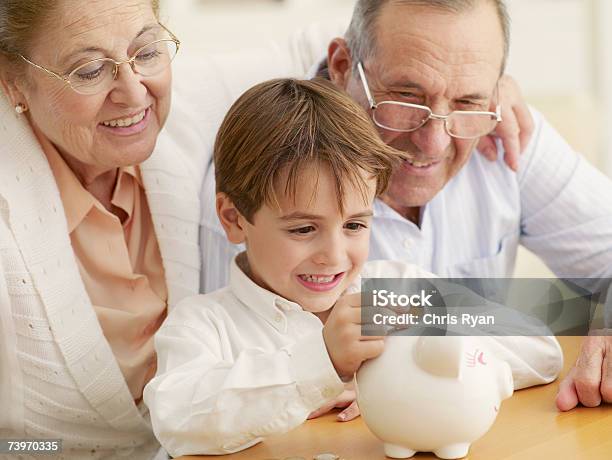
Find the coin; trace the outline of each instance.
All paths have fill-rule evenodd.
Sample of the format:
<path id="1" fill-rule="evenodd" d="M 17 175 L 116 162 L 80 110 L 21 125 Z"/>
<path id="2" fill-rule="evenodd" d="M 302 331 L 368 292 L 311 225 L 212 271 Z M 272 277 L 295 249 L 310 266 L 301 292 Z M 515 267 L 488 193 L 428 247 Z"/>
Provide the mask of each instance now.
<path id="1" fill-rule="evenodd" d="M 313 460 L 341 460 L 340 457 L 332 453 L 321 453 L 323 454 L 319 454 L 313 457 Z"/>

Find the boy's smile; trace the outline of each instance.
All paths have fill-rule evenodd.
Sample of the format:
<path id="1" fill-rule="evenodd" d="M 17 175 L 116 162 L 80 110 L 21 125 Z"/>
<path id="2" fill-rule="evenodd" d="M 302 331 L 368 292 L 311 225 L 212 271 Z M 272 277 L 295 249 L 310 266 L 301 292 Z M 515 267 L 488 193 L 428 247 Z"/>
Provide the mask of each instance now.
<path id="1" fill-rule="evenodd" d="M 356 277 L 367 259 L 368 254 L 372 205 L 376 188 L 376 180 L 364 178 L 367 189 L 363 191 L 349 183 L 344 184 L 343 212 L 339 209 L 335 182 L 329 167 L 324 165 L 316 165 L 305 168 L 300 175 L 294 198 L 286 195 L 286 174 L 280 174 L 275 188 L 278 206 L 265 204 L 254 214 L 251 225 L 242 215 L 237 219 L 247 248 L 249 275 L 257 284 L 289 300 L 300 304 L 304 310 L 316 313 L 328 310 Z"/>
<path id="2" fill-rule="evenodd" d="M 343 272 L 331 275 L 315 274 L 310 274 L 298 275 L 298 279 L 305 287 L 314 291 L 323 292 L 330 290 L 334 288 L 342 281 L 346 274 L 346 272 Z"/>

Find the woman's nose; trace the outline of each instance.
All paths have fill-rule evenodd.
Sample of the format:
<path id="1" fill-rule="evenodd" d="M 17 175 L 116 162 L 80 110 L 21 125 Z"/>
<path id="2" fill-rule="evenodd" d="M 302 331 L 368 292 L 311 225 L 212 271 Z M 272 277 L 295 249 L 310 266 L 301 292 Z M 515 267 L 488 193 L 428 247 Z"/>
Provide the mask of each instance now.
<path id="1" fill-rule="evenodd" d="M 147 89 L 142 80 L 142 76 L 136 73 L 129 63 L 124 63 L 119 66 L 110 96 L 112 102 L 132 107 L 139 107 L 144 105 Z"/>

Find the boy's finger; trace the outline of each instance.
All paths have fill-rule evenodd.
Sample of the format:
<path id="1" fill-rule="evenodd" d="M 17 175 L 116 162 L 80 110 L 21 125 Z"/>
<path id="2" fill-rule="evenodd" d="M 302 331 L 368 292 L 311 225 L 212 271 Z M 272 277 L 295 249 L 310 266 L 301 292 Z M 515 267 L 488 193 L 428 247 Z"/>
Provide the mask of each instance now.
<path id="1" fill-rule="evenodd" d="M 401 316 L 410 312 L 404 307 L 381 307 L 365 306 L 360 309 L 356 309 L 359 313 L 362 319 L 361 324 L 370 324 L 374 323 L 375 315 L 379 322 L 383 320 L 384 317 L 390 317 Z"/>
<path id="2" fill-rule="evenodd" d="M 337 419 L 342 422 L 350 421 L 356 418 L 360 415 L 360 411 L 358 406 L 357 401 L 353 401 L 350 406 L 349 406 L 340 413 L 338 414 Z"/>
<path id="3" fill-rule="evenodd" d="M 308 417 L 309 421 L 311 419 L 317 418 L 325 414 L 333 409 L 334 405 L 334 403 L 329 403 L 312 412 Z"/>
<path id="4" fill-rule="evenodd" d="M 355 401 L 356 395 L 355 391 L 353 390 L 344 390 L 338 397 L 336 400 L 335 406 L 333 407 L 340 408 L 344 408 L 348 407 L 351 403 Z"/>
<path id="5" fill-rule="evenodd" d="M 364 340 L 360 341 L 360 346 L 361 356 L 365 359 L 372 359 L 378 356 L 383 352 L 384 348 L 384 340 L 380 339 L 375 339 L 371 340 Z"/>
<path id="6" fill-rule="evenodd" d="M 341 302 L 353 308 L 358 308 L 361 306 L 362 300 L 362 296 L 360 292 L 359 293 L 347 294 L 340 297 L 337 302 Z"/>
<path id="7" fill-rule="evenodd" d="M 348 294 L 343 296 L 338 300 L 352 308 L 357 309 L 364 307 L 373 305 L 373 297 L 370 292 L 357 292 L 359 293 Z"/>
<path id="8" fill-rule="evenodd" d="M 363 335 L 361 336 L 360 337 L 360 341 L 384 341 L 385 337 L 386 336 L 377 336 Z"/>
<path id="9" fill-rule="evenodd" d="M 359 340 L 380 340 L 390 333 L 394 331 L 394 328 L 390 326 L 383 326 L 372 324 L 366 324 L 360 326 L 359 336 Z"/>
<path id="10" fill-rule="evenodd" d="M 387 316 L 395 316 L 398 314 L 391 310 L 386 308 L 365 306 L 361 308 L 351 308 L 349 312 L 347 312 L 347 317 L 349 321 L 355 324 L 364 325 L 374 325 L 376 324 L 375 320 L 380 321 L 380 317 L 375 317 L 375 315 L 380 314 Z"/>

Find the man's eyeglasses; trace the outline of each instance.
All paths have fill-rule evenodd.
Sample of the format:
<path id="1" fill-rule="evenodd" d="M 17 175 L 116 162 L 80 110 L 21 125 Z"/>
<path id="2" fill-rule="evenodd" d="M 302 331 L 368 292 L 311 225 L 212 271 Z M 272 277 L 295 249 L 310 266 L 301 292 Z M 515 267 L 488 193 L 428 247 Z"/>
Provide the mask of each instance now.
<path id="1" fill-rule="evenodd" d="M 373 120 L 376 125 L 386 130 L 398 132 L 409 132 L 416 131 L 427 123 L 430 119 L 444 121 L 445 129 L 449 136 L 462 139 L 475 139 L 489 134 L 502 119 L 501 114 L 501 107 L 498 103 L 495 112 L 479 111 L 454 111 L 447 115 L 434 114 L 429 107 L 420 105 L 396 101 L 383 101 L 376 103 L 371 93 L 362 63 L 358 62 L 357 67 L 372 113 Z"/>
<path id="2" fill-rule="evenodd" d="M 108 90 L 118 75 L 119 67 L 123 64 L 129 64 L 134 72 L 146 77 L 153 76 L 160 73 L 171 64 L 179 49 L 180 43 L 177 37 L 164 26 L 160 24 L 164 32 L 163 37 L 153 41 L 137 50 L 127 61 L 116 61 L 110 58 L 103 58 L 92 60 L 80 65 L 65 76 L 37 64 L 20 54 L 19 56 L 27 63 L 63 81 L 76 92 L 83 95 L 93 95 Z"/>

